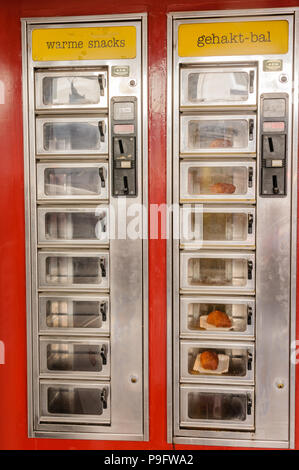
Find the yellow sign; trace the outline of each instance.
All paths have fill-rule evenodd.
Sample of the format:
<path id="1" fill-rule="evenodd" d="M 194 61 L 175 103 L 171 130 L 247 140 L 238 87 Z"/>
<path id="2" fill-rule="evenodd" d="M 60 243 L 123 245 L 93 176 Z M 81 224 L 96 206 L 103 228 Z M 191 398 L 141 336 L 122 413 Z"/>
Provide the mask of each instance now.
<path id="1" fill-rule="evenodd" d="M 281 54 L 288 53 L 288 36 L 289 28 L 287 20 L 274 20 L 272 21 L 221 22 L 207 23 L 183 24 L 179 26 L 178 37 L 178 54 L 182 57 L 217 56 L 246 55 Z"/>
<path id="2" fill-rule="evenodd" d="M 35 29 L 32 33 L 32 57 L 34 61 L 61 61 L 111 59 L 130 59 L 136 57 L 136 28 L 133 26 L 116 26 L 111 27 L 63 28 Z"/>

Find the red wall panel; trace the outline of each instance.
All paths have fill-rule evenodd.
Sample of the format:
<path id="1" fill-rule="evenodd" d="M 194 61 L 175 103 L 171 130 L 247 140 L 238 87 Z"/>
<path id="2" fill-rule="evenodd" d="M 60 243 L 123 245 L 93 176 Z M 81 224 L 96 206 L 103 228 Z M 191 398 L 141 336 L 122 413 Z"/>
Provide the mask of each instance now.
<path id="1" fill-rule="evenodd" d="M 24 204 L 21 74 L 21 38 L 20 17 L 45 17 L 148 12 L 149 108 L 149 203 L 157 204 L 166 203 L 166 14 L 170 11 L 228 9 L 239 9 L 248 7 L 248 0 L 214 0 L 170 2 L 166 0 L 131 0 L 126 4 L 121 0 L 111 0 L 105 4 L 92 0 L 70 0 L 66 3 L 59 0 L 44 3 L 39 0 L 11 0 L 1 4 L 0 27 L 0 80 L 4 86 L 4 103 L 0 102 L 0 209 L 1 219 L 0 242 L 0 339 L 5 345 L 5 364 L 0 366 L 0 449 L 173 449 L 166 441 L 166 240 L 150 240 L 149 245 L 149 304 L 150 384 L 150 441 L 145 443 L 128 442 L 31 439 L 27 439 L 26 371 L 26 337 Z M 252 0 L 249 8 L 266 8 L 298 6 L 298 0 Z M 299 387 L 296 389 L 299 404 Z M 177 449 L 188 448 L 176 445 Z"/>

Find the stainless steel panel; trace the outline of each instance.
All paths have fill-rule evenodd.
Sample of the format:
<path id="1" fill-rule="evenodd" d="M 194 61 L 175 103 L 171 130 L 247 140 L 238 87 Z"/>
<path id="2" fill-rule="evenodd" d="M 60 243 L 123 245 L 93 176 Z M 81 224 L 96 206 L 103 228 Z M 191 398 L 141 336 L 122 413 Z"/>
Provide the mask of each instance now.
<path id="1" fill-rule="evenodd" d="M 184 249 L 217 248 L 255 248 L 255 208 L 251 207 L 217 207 L 209 205 L 195 205 L 193 206 L 185 204 L 180 211 L 180 247 Z"/>
<path id="2" fill-rule="evenodd" d="M 181 296 L 180 303 L 180 334 L 182 338 L 192 338 L 213 339 L 217 340 L 224 339 L 231 339 L 235 340 L 246 339 L 254 339 L 255 331 L 255 300 L 251 297 L 219 297 L 215 296 L 209 297 L 200 296 L 192 297 Z M 231 321 L 231 327 L 227 328 L 213 326 L 207 323 L 206 318 L 208 314 L 216 310 L 226 313 Z"/>
<path id="3" fill-rule="evenodd" d="M 107 111 L 108 106 L 107 93 L 108 79 L 106 70 L 99 68 L 95 70 L 82 71 L 82 69 L 74 69 L 70 71 L 67 69 L 58 70 L 54 71 L 50 69 L 46 71 L 40 70 L 35 73 L 35 97 L 36 109 L 41 110 L 61 110 L 84 109 L 84 110 L 93 109 Z"/>
<path id="4" fill-rule="evenodd" d="M 36 151 L 38 155 L 108 155 L 108 122 L 106 117 L 100 116 L 96 117 L 64 116 L 58 117 L 36 117 Z"/>
<path id="5" fill-rule="evenodd" d="M 238 293 L 254 293 L 255 289 L 255 255 L 247 252 L 238 253 L 225 251 L 201 251 L 198 253 L 181 253 L 180 258 L 180 284 L 182 292 L 192 292 L 205 293 L 209 292 L 218 293 L 227 293 L 231 292 Z"/>
<path id="6" fill-rule="evenodd" d="M 85 201 L 100 201 L 108 199 L 108 163 L 56 163 L 41 163 L 37 164 L 37 199 L 41 201 L 76 201 L 80 202 Z"/>
<path id="7" fill-rule="evenodd" d="M 183 155 L 201 155 L 205 154 L 224 155 L 239 155 L 243 153 L 252 154 L 256 153 L 256 117 L 254 114 L 250 115 L 232 115 L 218 115 L 199 115 L 193 116 L 182 115 L 180 119 L 180 153 Z"/>
<path id="8" fill-rule="evenodd" d="M 247 384 L 254 385 L 254 364 L 255 360 L 254 353 L 254 345 L 251 343 L 212 341 L 208 342 L 197 340 L 195 341 L 181 341 L 180 346 L 180 358 L 181 382 L 188 383 L 224 384 L 237 385 Z M 201 354 L 206 351 L 216 353 L 201 362 Z M 215 361 L 217 354 L 218 358 L 218 363 L 217 368 Z M 215 367 L 215 370 L 206 367 Z"/>
<path id="9" fill-rule="evenodd" d="M 109 242 L 108 206 L 88 207 L 90 208 L 82 207 L 38 207 L 38 239 L 39 245 L 47 246 L 64 245 L 62 246 L 91 245 L 107 245 Z"/>
<path id="10" fill-rule="evenodd" d="M 39 284 L 40 289 L 56 291 L 75 290 L 82 290 L 86 291 L 95 290 L 107 290 L 109 286 L 109 253 L 104 251 L 92 252 L 85 252 L 81 251 L 72 251 L 63 252 L 47 251 L 38 252 Z"/>
<path id="11" fill-rule="evenodd" d="M 219 203 L 240 202 L 255 202 L 256 196 L 256 166 L 254 160 L 250 161 L 234 161 L 228 162 L 220 161 L 200 161 L 189 162 L 183 161 L 180 165 L 180 203 L 191 202 L 215 202 Z"/>
<path id="12" fill-rule="evenodd" d="M 39 332 L 42 334 L 62 335 L 60 334 L 83 335 L 108 335 L 110 330 L 110 308 L 109 297 L 106 295 L 99 295 L 83 294 L 79 295 L 73 294 L 60 294 L 53 293 L 53 295 L 43 294 L 39 294 Z"/>
<path id="13" fill-rule="evenodd" d="M 256 83 L 257 73 L 255 67 L 237 66 L 232 67 L 226 66 L 221 67 L 220 65 L 212 67 L 199 67 L 195 66 L 181 69 L 181 93 L 180 104 L 182 108 L 188 108 L 193 107 L 197 108 L 230 106 L 252 106 L 256 105 Z"/>
<path id="14" fill-rule="evenodd" d="M 202 385 L 181 385 L 180 390 L 180 426 L 191 428 L 214 428 L 225 429 L 254 430 L 254 388 Z"/>
<path id="15" fill-rule="evenodd" d="M 77 339 L 66 337 L 50 338 L 40 337 L 40 377 L 67 378 L 78 378 L 109 379 L 110 375 L 110 345 L 109 340 L 101 339 L 96 340 L 91 338 Z"/>
<path id="16" fill-rule="evenodd" d="M 51 422 L 60 423 L 107 424 L 111 423 L 110 396 L 110 383 L 90 382 L 86 383 L 80 382 L 41 380 L 39 385 L 40 391 L 40 419 L 41 423 Z M 106 401 L 105 406 L 102 401 Z"/>

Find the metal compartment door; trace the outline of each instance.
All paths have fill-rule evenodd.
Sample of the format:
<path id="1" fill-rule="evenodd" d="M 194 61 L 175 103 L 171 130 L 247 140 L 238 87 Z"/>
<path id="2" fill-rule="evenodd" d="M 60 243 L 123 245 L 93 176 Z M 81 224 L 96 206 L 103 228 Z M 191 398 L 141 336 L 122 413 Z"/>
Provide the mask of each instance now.
<path id="1" fill-rule="evenodd" d="M 216 386 L 206 385 L 181 385 L 180 390 L 180 426 L 190 428 L 206 428 L 250 430 L 254 430 L 254 389 L 249 387 Z"/>
<path id="2" fill-rule="evenodd" d="M 108 206 L 98 206 L 89 208 L 79 207 L 72 208 L 68 207 L 52 207 L 50 208 L 38 207 L 38 241 L 40 245 L 86 245 L 107 245 L 109 241 L 108 210 Z"/>
<path id="3" fill-rule="evenodd" d="M 180 360 L 181 382 L 198 383 L 218 383 L 236 385 L 249 384 L 254 386 L 254 346 L 252 343 L 222 342 L 208 342 L 196 340 L 198 341 L 181 341 L 180 350 Z"/>
<path id="4" fill-rule="evenodd" d="M 43 251 L 38 252 L 39 282 L 39 288 L 49 290 L 83 290 L 87 291 L 94 290 L 107 290 L 109 286 L 109 256 L 108 252 L 100 251 L 96 252 L 69 251 L 67 252 Z"/>
<path id="5" fill-rule="evenodd" d="M 255 208 L 245 207 L 232 207 L 227 208 L 223 207 L 207 206 L 198 206 L 184 205 L 180 210 L 180 227 L 181 231 L 180 240 L 180 247 L 186 249 L 215 248 L 223 247 L 232 248 L 255 248 Z"/>
<path id="6" fill-rule="evenodd" d="M 108 153 L 108 122 L 106 117 L 98 116 L 99 117 L 66 116 L 60 117 L 36 117 L 36 151 L 38 155 L 107 155 Z"/>
<path id="7" fill-rule="evenodd" d="M 254 161 L 220 162 L 216 161 L 198 162 L 184 162 L 180 164 L 180 203 L 191 202 L 215 202 L 219 203 L 226 202 L 255 202 L 256 194 L 256 166 Z"/>
<path id="8" fill-rule="evenodd" d="M 256 152 L 256 115 L 235 115 L 229 115 L 223 114 L 221 115 L 198 115 L 196 116 L 182 115 L 180 119 L 180 132 L 181 136 L 180 143 L 180 153 L 183 155 L 194 155 L 199 156 L 204 154 L 227 155 L 238 155 L 242 153 L 252 154 Z"/>
<path id="9" fill-rule="evenodd" d="M 93 382 L 85 383 L 81 382 L 65 381 L 61 382 L 57 381 L 40 380 L 40 423 L 51 422 L 71 423 L 96 424 L 110 424 L 111 420 L 110 399 L 110 383 Z"/>
<path id="10" fill-rule="evenodd" d="M 110 312 L 109 297 L 104 295 L 99 295 L 83 294 L 79 295 L 65 294 L 55 294 L 51 295 L 45 294 L 39 294 L 39 332 L 42 334 L 57 334 L 86 335 L 96 334 L 97 335 L 108 335 L 110 331 Z"/>
<path id="11" fill-rule="evenodd" d="M 233 67 L 225 66 L 195 67 L 181 68 L 181 86 L 180 84 L 181 92 L 180 102 L 181 108 L 189 108 L 194 107 L 198 108 L 209 107 L 256 106 L 256 67 Z"/>
<path id="12" fill-rule="evenodd" d="M 238 340 L 243 339 L 254 339 L 255 329 L 255 301 L 249 297 L 220 297 L 214 296 L 208 297 L 202 296 L 190 297 L 182 296 L 180 300 L 180 335 L 184 338 L 192 338 L 215 339 L 217 340 L 226 339 Z M 228 322 L 213 321 L 213 324 L 208 322 L 208 315 L 216 311 L 224 313 L 228 316 L 230 322 L 230 326 L 223 326 Z"/>
<path id="13" fill-rule="evenodd" d="M 90 70 L 86 71 L 78 70 L 69 71 L 65 70 L 55 71 L 50 70 L 44 71 L 37 71 L 35 74 L 35 98 L 37 110 L 54 110 L 93 109 L 107 111 L 108 106 L 107 93 L 107 71 L 99 69 L 97 70 Z"/>
<path id="14" fill-rule="evenodd" d="M 80 378 L 109 379 L 110 375 L 110 345 L 109 340 L 101 339 L 96 340 L 88 338 L 84 339 L 74 339 L 67 337 L 47 338 L 43 336 L 40 340 L 40 377 L 73 377 Z"/>
<path id="15" fill-rule="evenodd" d="M 37 199 L 41 201 L 82 201 L 100 201 L 108 199 L 108 163 L 39 163 L 37 166 Z"/>
<path id="16" fill-rule="evenodd" d="M 205 292 L 221 293 L 230 292 L 243 293 L 254 293 L 255 287 L 255 254 L 246 252 L 240 253 L 230 252 L 204 251 L 197 253 L 181 253 L 180 259 L 181 263 L 181 268 L 180 285 L 183 292 Z"/>

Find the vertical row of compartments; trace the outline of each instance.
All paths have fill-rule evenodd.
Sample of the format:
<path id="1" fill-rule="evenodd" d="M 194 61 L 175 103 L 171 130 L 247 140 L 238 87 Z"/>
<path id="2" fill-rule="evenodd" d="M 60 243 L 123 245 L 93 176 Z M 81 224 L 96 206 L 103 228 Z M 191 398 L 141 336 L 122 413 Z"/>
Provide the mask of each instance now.
<path id="1" fill-rule="evenodd" d="M 257 85 L 255 66 L 188 66 L 180 69 L 180 205 L 180 426 L 190 428 L 204 428 L 240 430 L 252 430 L 254 426 L 255 333 L 255 259 L 256 145 L 256 123 Z"/>
<path id="2" fill-rule="evenodd" d="M 109 289 L 109 206 L 108 141 L 108 79 L 107 70 L 102 68 L 92 69 L 74 68 L 55 70 L 40 69 L 35 72 L 36 148 L 38 238 L 39 340 L 39 366 L 40 422 L 80 423 L 109 425 L 111 420 L 110 409 L 110 312 Z"/>

